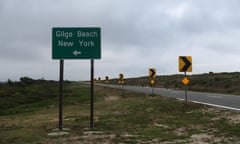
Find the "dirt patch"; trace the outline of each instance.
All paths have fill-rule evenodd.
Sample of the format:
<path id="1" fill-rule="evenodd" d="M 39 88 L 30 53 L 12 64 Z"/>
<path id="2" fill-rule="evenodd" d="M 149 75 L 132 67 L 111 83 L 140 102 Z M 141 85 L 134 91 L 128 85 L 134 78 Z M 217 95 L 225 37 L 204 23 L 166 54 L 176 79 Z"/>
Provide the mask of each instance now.
<path id="1" fill-rule="evenodd" d="M 212 140 L 213 142 L 213 139 L 211 135 L 205 134 L 195 134 L 191 136 L 191 138 L 193 143 L 203 144 L 207 144 L 211 142 Z"/>
<path id="2" fill-rule="evenodd" d="M 223 117 L 227 119 L 229 123 L 234 124 L 239 124 L 240 122 L 240 114 L 237 115 L 232 113 L 227 113 L 229 114 L 225 114 L 225 117 Z"/>
<path id="3" fill-rule="evenodd" d="M 187 134 L 186 129 L 187 128 L 178 128 L 172 132 L 174 133 L 174 134 L 178 136 L 182 136 Z"/>
<path id="4" fill-rule="evenodd" d="M 64 143 L 77 144 L 93 144 L 97 143 L 102 144 L 109 144 L 114 143 L 114 138 L 115 140 L 116 136 L 115 134 L 105 134 L 104 132 L 100 131 L 87 131 L 82 134 L 84 135 L 78 136 L 65 136 L 57 135 L 60 137 L 54 138 L 50 138 L 45 140 L 44 143 L 48 144 L 57 143 L 66 144 Z"/>
<path id="5" fill-rule="evenodd" d="M 207 108 L 202 110 L 203 113 L 221 113 L 221 109 L 213 107 L 209 107 Z"/>
<path id="6" fill-rule="evenodd" d="M 105 101 L 115 101 L 121 99 L 121 97 L 119 96 L 107 96 L 109 97 L 105 97 Z"/>
<path id="7" fill-rule="evenodd" d="M 57 131 L 59 132 L 54 132 L 48 133 L 48 136 L 58 136 L 69 135 L 69 132 Z"/>
<path id="8" fill-rule="evenodd" d="M 235 124 L 239 124 L 240 122 L 240 114 L 236 115 L 232 115 L 227 117 L 227 119 L 228 119 L 230 123 Z"/>
<path id="9" fill-rule="evenodd" d="M 52 119 L 51 118 L 50 122 L 58 122 L 59 118 L 58 120 L 58 117 L 56 117 Z"/>
<path id="10" fill-rule="evenodd" d="M 202 144 L 217 143 L 223 143 L 223 142 L 229 143 L 231 142 L 227 139 L 223 137 L 219 138 L 221 137 L 215 137 L 214 135 L 204 134 L 206 133 L 202 133 L 200 134 L 195 134 L 191 136 L 191 140 L 193 144 Z"/>
<path id="11" fill-rule="evenodd" d="M 87 135 L 99 135 L 104 133 L 100 131 L 99 131 L 87 131 L 82 134 Z"/>
<path id="12" fill-rule="evenodd" d="M 159 123 L 154 123 L 154 126 L 163 128 L 164 129 L 168 129 L 170 127 L 168 125 L 158 124 Z"/>
<path id="13" fill-rule="evenodd" d="M 135 138 L 140 136 L 138 135 L 134 135 L 126 133 L 126 134 L 121 135 L 122 137 L 129 138 Z"/>
<path id="14" fill-rule="evenodd" d="M 233 113 L 233 112 L 220 109 L 214 108 L 209 108 L 203 111 L 204 112 L 216 114 L 216 117 L 212 118 L 213 121 L 215 121 L 223 119 L 227 119 L 230 124 L 239 124 L 240 122 L 240 113 Z"/>

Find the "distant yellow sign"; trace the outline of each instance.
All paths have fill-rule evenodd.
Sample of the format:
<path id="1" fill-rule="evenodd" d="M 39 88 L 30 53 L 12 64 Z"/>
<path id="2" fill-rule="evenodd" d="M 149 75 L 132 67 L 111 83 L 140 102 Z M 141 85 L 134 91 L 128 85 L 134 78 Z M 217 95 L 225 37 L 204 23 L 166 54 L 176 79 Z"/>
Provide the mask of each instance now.
<path id="1" fill-rule="evenodd" d="M 107 75 L 105 78 L 105 83 L 109 83 L 109 77 Z"/>
<path id="2" fill-rule="evenodd" d="M 123 74 L 119 74 L 119 78 L 120 80 L 124 80 L 124 75 Z"/>
<path id="3" fill-rule="evenodd" d="M 182 83 L 185 85 L 189 85 L 187 84 L 191 81 L 186 77 L 184 77 L 182 81 Z"/>
<path id="4" fill-rule="evenodd" d="M 179 56 L 179 72 L 192 72 L 192 57 L 190 56 Z"/>
<path id="5" fill-rule="evenodd" d="M 149 77 L 152 78 L 156 78 L 156 68 L 150 68 L 149 71 Z"/>
<path id="6" fill-rule="evenodd" d="M 124 75 L 123 74 L 119 74 L 119 84 L 124 84 Z"/>
<path id="7" fill-rule="evenodd" d="M 151 79 L 153 80 L 150 80 L 151 85 L 154 85 L 155 84 L 155 80 Z"/>
<path id="8" fill-rule="evenodd" d="M 119 80 L 118 83 L 120 84 L 124 84 L 124 80 Z"/>

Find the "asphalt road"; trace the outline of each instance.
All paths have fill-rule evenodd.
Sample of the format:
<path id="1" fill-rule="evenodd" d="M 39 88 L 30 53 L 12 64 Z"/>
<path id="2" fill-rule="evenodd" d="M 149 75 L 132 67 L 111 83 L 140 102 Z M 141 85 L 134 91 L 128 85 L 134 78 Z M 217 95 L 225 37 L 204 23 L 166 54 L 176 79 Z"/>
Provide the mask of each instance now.
<path id="1" fill-rule="evenodd" d="M 187 95 L 188 99 L 188 101 L 191 101 L 197 103 L 201 103 L 207 105 L 228 109 L 234 110 L 236 111 L 240 111 L 240 96 L 223 94 L 209 93 L 202 92 L 198 92 L 188 91 Z M 168 97 L 177 98 L 175 99 L 185 100 L 185 91 L 175 90 L 168 89 L 162 88 L 153 88 L 153 93 Z M 136 92 L 140 92 L 148 94 L 151 94 L 152 92 L 152 88 L 148 87 L 129 86 L 109 85 L 103 84 L 99 84 L 97 85 L 104 86 L 115 88 L 119 88 Z"/>

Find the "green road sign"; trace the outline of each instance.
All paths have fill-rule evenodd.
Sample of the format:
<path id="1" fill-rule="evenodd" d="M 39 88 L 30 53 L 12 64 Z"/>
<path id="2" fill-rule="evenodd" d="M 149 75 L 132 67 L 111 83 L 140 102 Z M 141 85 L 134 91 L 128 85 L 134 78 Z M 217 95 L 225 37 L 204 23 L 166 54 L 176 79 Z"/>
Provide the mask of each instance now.
<path id="1" fill-rule="evenodd" d="M 55 59 L 100 59 L 101 57 L 101 29 L 99 28 L 94 27 L 78 28 L 68 28 L 54 27 L 56 28 L 52 28 L 52 58 Z"/>

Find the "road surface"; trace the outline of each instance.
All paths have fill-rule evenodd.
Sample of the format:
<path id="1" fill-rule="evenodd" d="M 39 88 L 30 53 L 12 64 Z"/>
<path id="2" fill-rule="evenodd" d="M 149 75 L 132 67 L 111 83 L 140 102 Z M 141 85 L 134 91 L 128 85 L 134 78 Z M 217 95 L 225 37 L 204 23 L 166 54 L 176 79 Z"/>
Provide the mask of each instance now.
<path id="1" fill-rule="evenodd" d="M 240 96 L 235 95 L 221 94 L 212 93 L 198 92 L 188 91 L 188 101 L 191 101 L 195 103 L 201 103 L 207 105 L 233 110 L 238 111 L 240 111 Z M 156 94 L 168 97 L 176 98 L 177 99 L 184 100 L 185 98 L 185 92 L 180 90 L 176 90 L 161 88 L 153 88 L 153 93 Z M 97 84 L 97 85 L 110 87 L 113 88 L 119 88 L 136 92 L 140 92 L 148 94 L 151 94 L 152 92 L 152 88 L 148 87 L 130 86 L 124 86 L 105 84 Z"/>

